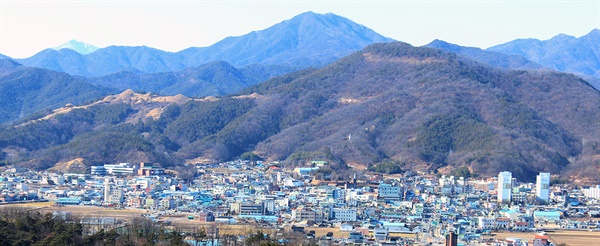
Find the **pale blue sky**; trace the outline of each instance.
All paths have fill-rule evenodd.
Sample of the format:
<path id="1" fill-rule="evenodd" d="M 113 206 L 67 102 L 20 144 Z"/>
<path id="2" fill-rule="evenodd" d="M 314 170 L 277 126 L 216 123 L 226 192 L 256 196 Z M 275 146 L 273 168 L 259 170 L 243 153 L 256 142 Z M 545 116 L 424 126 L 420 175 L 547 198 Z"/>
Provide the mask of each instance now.
<path id="1" fill-rule="evenodd" d="M 600 0 L 548 1 L 513 1 L 507 0 L 485 1 L 426 1 L 383 0 L 379 1 L 312 1 L 308 0 L 296 1 L 212 1 L 190 0 L 161 1 L 111 0 L 53 0 L 0 0 L 0 53 L 17 58 L 28 57 L 46 48 L 57 46 L 73 38 L 102 48 L 111 45 L 139 46 L 144 45 L 169 51 L 178 51 L 191 46 L 200 47 L 210 45 L 228 36 L 239 36 L 255 30 L 261 30 L 306 11 L 338 14 L 366 26 L 383 35 L 418 46 L 426 44 L 436 38 L 461 45 L 485 48 L 519 38 L 536 38 L 544 40 L 561 33 L 578 37 L 586 34 L 595 28 L 600 28 Z"/>

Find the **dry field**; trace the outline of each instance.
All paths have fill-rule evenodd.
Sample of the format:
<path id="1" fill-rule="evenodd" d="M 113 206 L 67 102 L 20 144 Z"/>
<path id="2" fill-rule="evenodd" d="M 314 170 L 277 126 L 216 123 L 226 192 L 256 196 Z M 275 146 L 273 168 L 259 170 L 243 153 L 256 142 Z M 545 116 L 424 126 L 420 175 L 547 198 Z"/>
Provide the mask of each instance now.
<path id="1" fill-rule="evenodd" d="M 547 233 L 549 240 L 555 244 L 564 243 L 570 246 L 581 246 L 600 245 L 600 231 L 552 231 Z M 496 232 L 495 238 L 500 239 L 504 239 L 508 237 L 520 238 L 524 241 L 532 240 L 536 233 L 530 232 Z"/>
<path id="2" fill-rule="evenodd" d="M 184 217 L 179 218 L 169 217 L 161 217 L 161 220 L 167 219 L 171 221 L 172 225 L 182 228 L 211 228 L 215 226 L 218 226 L 220 234 L 224 234 L 239 235 L 247 234 L 254 231 L 260 230 L 266 233 L 271 233 L 276 231 L 276 229 L 270 228 L 262 228 L 255 225 L 231 225 L 211 223 L 202 222 L 195 220 L 190 220 Z M 340 228 L 322 228 L 306 227 L 304 232 L 315 231 L 316 237 L 325 236 L 329 232 L 333 232 L 335 238 L 346 238 L 349 236 L 349 232 L 343 232 L 338 229 Z"/>
<path id="3" fill-rule="evenodd" d="M 600 231 L 557 231 L 548 233 L 549 238 L 552 242 L 559 243 L 564 243 L 571 246 L 584 245 L 600 245 Z"/>
<path id="4" fill-rule="evenodd" d="M 48 207 L 38 209 L 42 213 L 50 213 L 56 211 L 67 211 L 72 213 L 76 216 L 89 217 L 106 217 L 125 218 L 129 218 L 140 217 L 146 210 L 119 210 L 101 207 L 85 206 L 65 206 L 63 207 Z"/>
<path id="5" fill-rule="evenodd" d="M 53 202 L 40 202 L 38 203 L 34 203 L 14 204 L 2 206 L 3 207 L 17 207 L 26 208 L 32 211 L 38 211 L 41 213 L 51 213 L 57 211 L 62 211 L 71 212 L 74 216 L 89 217 L 104 217 L 127 218 L 140 217 L 146 210 L 132 209 L 124 210 L 120 210 L 102 207 L 86 206 L 53 206 L 56 204 Z"/>
<path id="6" fill-rule="evenodd" d="M 36 208 L 51 207 L 55 205 L 55 203 L 50 201 L 46 202 L 39 202 L 25 203 L 19 204 L 3 205 L 5 206 L 24 207 L 32 208 Z"/>

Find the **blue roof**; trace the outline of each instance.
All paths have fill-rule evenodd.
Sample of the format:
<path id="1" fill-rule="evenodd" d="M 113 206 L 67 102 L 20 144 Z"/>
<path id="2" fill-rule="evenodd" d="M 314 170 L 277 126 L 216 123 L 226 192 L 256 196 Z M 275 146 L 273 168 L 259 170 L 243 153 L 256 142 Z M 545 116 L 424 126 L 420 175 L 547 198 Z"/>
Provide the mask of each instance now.
<path id="1" fill-rule="evenodd" d="M 64 203 L 71 204 L 78 204 L 82 202 L 82 200 L 78 198 L 59 198 L 55 200 L 55 202 L 60 204 Z"/>
<path id="2" fill-rule="evenodd" d="M 252 218 L 258 220 L 272 221 L 276 221 L 280 218 L 277 216 L 259 215 L 239 215 L 236 217 L 241 218 Z"/>
<path id="3" fill-rule="evenodd" d="M 560 216 L 560 212 L 556 211 L 534 211 L 534 215 L 543 216 Z"/>
<path id="4" fill-rule="evenodd" d="M 387 227 L 404 227 L 405 225 L 405 223 L 390 222 L 384 221 L 383 222 L 382 224 Z"/>

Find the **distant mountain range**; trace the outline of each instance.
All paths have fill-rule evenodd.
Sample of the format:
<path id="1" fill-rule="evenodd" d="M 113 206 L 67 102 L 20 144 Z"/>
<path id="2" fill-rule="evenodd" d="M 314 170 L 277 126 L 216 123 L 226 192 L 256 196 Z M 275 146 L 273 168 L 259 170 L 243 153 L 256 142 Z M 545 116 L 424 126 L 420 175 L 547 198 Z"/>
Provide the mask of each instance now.
<path id="1" fill-rule="evenodd" d="M 518 55 L 546 67 L 565 72 L 595 77 L 600 79 L 600 29 L 594 29 L 588 34 L 578 38 L 562 34 L 545 41 L 534 39 L 520 39 L 488 48 L 487 50 L 512 55 Z"/>
<path id="2" fill-rule="evenodd" d="M 481 63 L 496 67 L 508 69 L 540 69 L 544 67 L 523 57 L 518 55 L 507 55 L 503 53 L 483 50 L 479 48 L 459 46 L 459 45 L 448 43 L 444 41 L 436 39 L 424 47 L 434 48 L 457 54 L 458 55 L 474 60 Z"/>
<path id="3" fill-rule="evenodd" d="M 490 67 L 456 55 L 434 49 L 413 47 L 403 43 L 374 44 L 321 69 L 308 69 L 274 78 L 246 89 L 236 95 L 203 100 L 175 99 L 173 103 L 162 104 L 169 99 L 147 99 L 146 108 L 131 106 L 142 99 L 120 99 L 120 103 L 100 103 L 0 131 L 0 150 L 15 153 L 13 161 L 28 160 L 28 164 L 46 168 L 57 162 L 83 157 L 89 165 L 104 162 L 135 161 L 155 161 L 167 166 L 202 159 L 226 160 L 238 157 L 248 151 L 270 160 L 286 160 L 290 163 L 301 163 L 314 159 L 329 160 L 336 175 L 345 175 L 346 165 L 361 166 L 382 172 L 404 170 L 450 170 L 463 166 L 469 167 L 472 172 L 484 175 L 495 175 L 498 171 L 509 170 L 519 179 L 529 180 L 539 171 L 585 176 L 595 178 L 600 174 L 597 157 L 600 153 L 600 93 L 576 76 L 548 71 L 515 71 Z M 131 98 L 133 91 L 112 98 Z"/>
<path id="4" fill-rule="evenodd" d="M 139 92 L 152 92 L 164 95 L 173 95 L 182 94 L 186 96 L 199 98 L 209 96 L 220 96 L 237 92 L 258 83 L 278 75 L 293 71 L 290 67 L 262 65 L 256 64 L 243 67 L 238 69 L 226 62 L 220 61 L 207 63 L 197 67 L 188 68 L 175 72 L 166 72 L 149 74 L 129 72 L 121 72 L 94 78 L 84 78 L 88 81 L 93 84 L 110 88 L 115 88 L 121 90 L 132 89 Z"/>
<path id="5" fill-rule="evenodd" d="M 561 34 L 547 41 L 542 41 L 535 39 L 522 39 L 513 41 L 483 50 L 479 48 L 471 47 L 466 47 L 448 43 L 440 40 L 436 40 L 424 46 L 442 50 L 492 66 L 507 69 L 546 70 L 551 69 L 564 72 L 572 73 L 583 78 L 596 89 L 600 90 L 600 53 L 599 49 L 600 37 L 600 30 L 596 29 L 587 35 L 577 38 Z"/>
<path id="6" fill-rule="evenodd" d="M 319 14 L 311 12 L 307 12 L 263 30 L 255 31 L 239 37 L 229 37 L 209 47 L 197 48 L 189 48 L 176 53 L 168 52 L 143 46 L 139 47 L 111 46 L 86 54 L 91 49 L 80 42 L 70 42 L 66 44 L 65 49 L 47 49 L 31 57 L 23 59 L 16 59 L 23 65 L 48 69 L 83 76 L 101 76 L 124 71 L 150 73 L 178 71 L 190 67 L 197 67 L 209 62 L 224 61 L 238 67 L 254 64 L 284 66 L 297 68 L 314 67 L 320 67 L 373 43 L 394 41 L 376 33 L 370 29 L 335 14 Z"/>
<path id="7" fill-rule="evenodd" d="M 51 49 L 57 50 L 66 49 L 70 49 L 84 55 L 91 53 L 99 49 L 99 48 L 92 45 L 77 41 L 78 40 L 71 40 L 59 46 L 53 48 Z"/>
<path id="8" fill-rule="evenodd" d="M 365 27 L 335 14 L 321 14 L 307 12 L 263 30 L 253 32 L 237 37 L 229 37 L 208 47 L 190 48 L 174 53 L 142 46 L 137 47 L 115 46 L 99 49 L 91 45 L 72 40 L 60 46 L 42 51 L 32 57 L 16 60 L 22 64 L 64 72 L 74 75 L 97 77 L 119 72 L 147 73 L 174 72 L 191 67 L 197 67 L 210 62 L 225 61 L 237 68 L 252 64 L 284 66 L 295 70 L 307 67 L 320 67 L 373 43 L 394 41 L 380 35 Z M 598 87 L 600 83 L 600 30 L 596 29 L 586 35 L 578 38 L 562 34 L 545 41 L 534 39 L 519 39 L 483 50 L 478 48 L 464 47 L 438 40 L 431 42 L 427 47 L 438 48 L 494 66 L 515 69 L 539 69 L 543 67 L 576 74 L 588 79 L 593 78 L 592 84 Z M 7 57 L 0 54 L 0 59 Z M 503 53 L 509 56 L 498 56 Z"/>

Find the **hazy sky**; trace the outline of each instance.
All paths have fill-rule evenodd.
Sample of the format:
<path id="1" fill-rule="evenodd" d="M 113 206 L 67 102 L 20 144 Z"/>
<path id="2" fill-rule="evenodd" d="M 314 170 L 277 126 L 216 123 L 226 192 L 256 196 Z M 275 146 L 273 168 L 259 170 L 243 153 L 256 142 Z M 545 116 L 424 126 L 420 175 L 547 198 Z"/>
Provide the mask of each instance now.
<path id="1" fill-rule="evenodd" d="M 255 30 L 261 30 L 306 11 L 338 14 L 368 27 L 385 36 L 419 46 L 428 43 L 436 38 L 461 45 L 485 48 L 519 38 L 536 38 L 544 40 L 561 33 L 578 37 L 586 34 L 595 28 L 600 28 L 600 0 L 549 1 L 507 0 L 485 1 L 468 0 L 460 1 L 405 1 L 401 0 L 375 1 L 312 1 L 308 0 L 294 1 L 225 1 L 177 0 L 173 1 L 99 0 L 92 1 L 82 0 L 0 0 L 0 53 L 16 58 L 28 57 L 46 48 L 57 46 L 71 39 L 89 43 L 99 47 L 114 45 L 139 46 L 144 45 L 169 51 L 178 51 L 191 46 L 201 47 L 210 45 L 228 36 L 239 36 Z"/>

